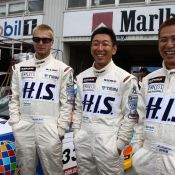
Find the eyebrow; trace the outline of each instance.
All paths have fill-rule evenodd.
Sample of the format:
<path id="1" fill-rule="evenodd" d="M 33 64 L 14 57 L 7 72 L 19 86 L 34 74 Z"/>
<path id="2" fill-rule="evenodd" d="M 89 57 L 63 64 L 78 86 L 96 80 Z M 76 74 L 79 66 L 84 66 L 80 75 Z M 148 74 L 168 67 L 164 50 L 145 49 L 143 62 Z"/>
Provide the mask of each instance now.
<path id="1" fill-rule="evenodd" d="M 101 40 L 103 41 L 99 40 L 94 40 L 91 42 L 111 42 L 113 41 L 105 40 Z"/>
<path id="2" fill-rule="evenodd" d="M 159 36 L 159 38 L 164 38 L 175 37 L 175 34 L 168 36 Z"/>

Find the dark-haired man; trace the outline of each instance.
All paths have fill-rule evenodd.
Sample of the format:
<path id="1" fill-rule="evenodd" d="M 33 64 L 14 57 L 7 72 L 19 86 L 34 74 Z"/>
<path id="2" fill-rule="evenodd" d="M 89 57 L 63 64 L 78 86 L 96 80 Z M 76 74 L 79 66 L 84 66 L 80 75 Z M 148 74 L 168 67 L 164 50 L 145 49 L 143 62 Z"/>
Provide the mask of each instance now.
<path id="1" fill-rule="evenodd" d="M 78 167 L 78 173 L 81 175 L 123 175 L 123 163 L 120 158 L 120 155 L 123 148 L 130 140 L 132 136 L 133 128 L 138 119 L 137 109 L 138 91 L 137 81 L 135 77 L 117 66 L 116 66 L 112 60 L 112 56 L 116 54 L 117 50 L 116 37 L 112 29 L 101 27 L 94 31 L 91 37 L 91 53 L 94 59 L 92 67 L 79 74 L 77 77 L 77 96 L 75 101 L 74 130 L 74 140 L 77 159 Z"/>
<path id="2" fill-rule="evenodd" d="M 133 155 L 133 165 L 135 169 L 139 175 L 175 175 L 175 135 L 174 137 L 175 129 L 175 18 L 170 18 L 165 21 L 160 27 L 158 35 L 158 39 L 159 51 L 161 56 L 163 60 L 163 65 L 161 69 L 155 71 L 144 77 L 142 82 L 141 89 L 144 99 L 144 105 L 146 108 L 146 112 L 144 120 L 144 124 L 140 123 L 140 128 L 136 129 L 136 137 L 138 141 L 138 145 L 144 145 Z"/>

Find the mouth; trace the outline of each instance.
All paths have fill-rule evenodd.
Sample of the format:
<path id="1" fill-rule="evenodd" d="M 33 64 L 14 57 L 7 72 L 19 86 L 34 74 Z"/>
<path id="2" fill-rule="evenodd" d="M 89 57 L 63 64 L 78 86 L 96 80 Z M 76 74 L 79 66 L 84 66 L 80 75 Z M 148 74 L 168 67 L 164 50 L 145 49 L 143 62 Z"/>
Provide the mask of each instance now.
<path id="1" fill-rule="evenodd" d="M 41 51 L 45 50 L 45 48 L 38 48 L 39 51 Z"/>
<path id="2" fill-rule="evenodd" d="M 168 56 L 174 56 L 175 55 L 175 51 L 165 51 L 164 53 Z"/>
<path id="3" fill-rule="evenodd" d="M 106 56 L 103 54 L 96 54 L 96 57 L 99 59 L 104 58 Z"/>

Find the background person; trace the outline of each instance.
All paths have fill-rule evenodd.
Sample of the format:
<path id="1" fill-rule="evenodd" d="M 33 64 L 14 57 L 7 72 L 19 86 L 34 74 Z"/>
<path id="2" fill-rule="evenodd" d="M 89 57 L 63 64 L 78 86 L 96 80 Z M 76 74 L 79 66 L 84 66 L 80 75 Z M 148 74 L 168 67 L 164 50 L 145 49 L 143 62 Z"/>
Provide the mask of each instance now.
<path id="1" fill-rule="evenodd" d="M 10 118 L 9 123 L 12 127 L 15 139 L 17 163 L 18 163 L 22 175 L 36 175 L 36 168 L 39 157 L 42 167 L 44 175 L 63 175 L 62 160 L 62 140 L 66 129 L 70 120 L 70 114 L 72 110 L 71 98 L 73 96 L 71 88 L 73 88 L 73 78 L 72 69 L 63 63 L 54 58 L 51 53 L 51 48 L 54 39 L 53 34 L 53 30 L 48 25 L 42 24 L 33 29 L 33 45 L 36 52 L 33 58 L 15 65 L 13 69 L 12 84 L 12 98 L 9 104 Z"/>
<path id="2" fill-rule="evenodd" d="M 144 78 L 142 84 L 141 89 L 144 99 L 145 110 L 144 127 L 140 127 L 144 124 L 140 122 L 139 128 L 136 133 L 138 141 L 138 145 L 144 145 L 133 155 L 133 165 L 135 169 L 139 175 L 175 175 L 175 139 L 174 135 L 175 131 L 175 71 L 175 18 L 171 18 L 166 20 L 160 27 L 158 35 L 158 45 L 160 54 L 163 60 L 163 64 L 162 68 L 151 73 Z"/>
<path id="3" fill-rule="evenodd" d="M 131 138 L 134 126 L 138 119 L 137 108 L 138 93 L 137 79 L 135 77 L 124 70 L 116 66 L 112 60 L 112 56 L 116 54 L 117 50 L 116 37 L 114 33 L 110 28 L 102 27 L 94 31 L 91 37 L 91 53 L 94 59 L 92 67 L 79 74 L 76 81 L 77 85 L 77 95 L 75 100 L 74 123 L 74 141 L 78 167 L 78 173 L 81 175 L 119 175 L 123 174 L 123 163 L 119 157 L 124 146 L 127 145 Z"/>
<path id="4" fill-rule="evenodd" d="M 142 67 L 139 71 L 138 76 L 140 82 L 142 82 L 142 79 L 147 75 L 150 73 L 146 67 Z"/>
<path id="5" fill-rule="evenodd" d="M 139 89 L 141 87 L 141 83 L 143 78 L 150 73 L 147 68 L 143 67 L 139 70 L 138 75 L 138 81 Z"/>

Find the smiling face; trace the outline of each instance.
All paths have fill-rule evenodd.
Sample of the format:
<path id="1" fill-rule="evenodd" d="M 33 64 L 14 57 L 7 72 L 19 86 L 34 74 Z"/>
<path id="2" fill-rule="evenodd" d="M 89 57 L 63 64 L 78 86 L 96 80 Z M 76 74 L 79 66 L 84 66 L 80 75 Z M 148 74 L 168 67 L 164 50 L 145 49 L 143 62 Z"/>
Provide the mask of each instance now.
<path id="1" fill-rule="evenodd" d="M 39 59 L 43 59 L 47 57 L 50 53 L 51 48 L 53 44 L 53 37 L 52 32 L 49 30 L 44 30 L 36 29 L 33 33 L 33 38 L 38 38 L 41 40 L 37 41 L 35 41 L 34 39 L 33 44 L 36 54 L 36 58 Z M 42 40 L 42 38 L 51 39 L 50 42 L 44 42 L 44 40 Z"/>
<path id="2" fill-rule="evenodd" d="M 107 65 L 111 60 L 113 55 L 115 55 L 115 54 L 117 50 L 117 46 L 112 43 L 111 37 L 107 34 L 96 34 L 93 38 L 91 45 L 91 53 L 94 59 L 95 63 L 94 65 L 96 69 L 101 69 Z"/>
<path id="3" fill-rule="evenodd" d="M 165 27 L 160 30 L 159 39 L 159 50 L 160 54 L 164 61 L 165 65 L 167 68 L 168 69 L 175 69 L 175 25 L 170 25 Z"/>

